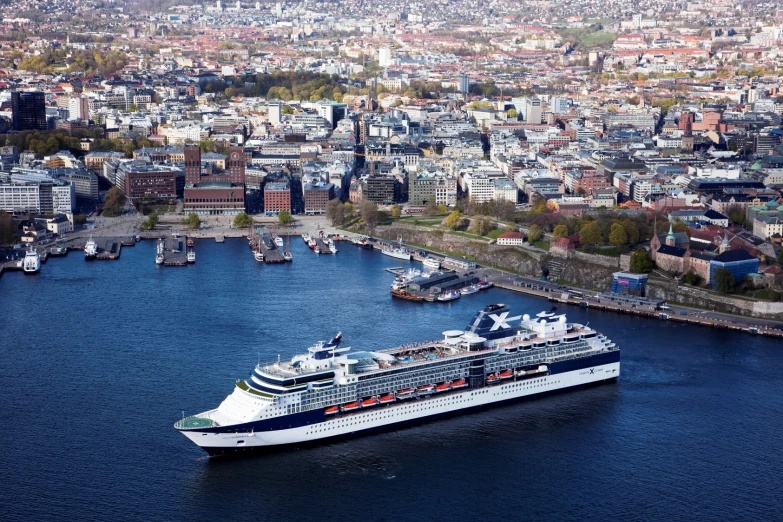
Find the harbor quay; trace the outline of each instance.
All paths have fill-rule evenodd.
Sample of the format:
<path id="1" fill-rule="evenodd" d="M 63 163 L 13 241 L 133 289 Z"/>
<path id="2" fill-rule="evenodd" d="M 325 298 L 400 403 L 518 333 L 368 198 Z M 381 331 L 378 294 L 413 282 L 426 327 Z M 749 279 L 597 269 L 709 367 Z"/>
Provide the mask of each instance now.
<path id="1" fill-rule="evenodd" d="M 431 296 L 433 287 L 439 291 L 458 291 L 483 281 L 505 290 L 543 298 L 558 304 L 565 304 L 657 319 L 746 332 L 752 334 L 783 337 L 783 322 L 718 312 L 642 298 L 619 296 L 523 276 L 496 268 L 484 266 L 421 247 L 410 248 L 412 262 L 423 262 L 427 259 L 436 260 L 446 271 L 425 282 L 411 288 L 412 301 L 438 301 Z M 189 230 L 178 221 L 165 216 L 154 230 L 138 231 L 139 216 L 124 216 L 119 218 L 97 218 L 91 228 L 80 230 L 59 241 L 58 245 L 67 247 L 68 251 L 83 250 L 88 239 L 93 239 L 99 248 L 96 260 L 119 260 L 122 248 L 134 245 L 139 240 L 165 240 L 164 266 L 185 266 L 187 249 L 184 238 L 195 240 L 212 239 L 220 243 L 228 238 L 248 238 L 248 229 L 234 228 L 228 216 L 209 216 L 198 230 Z M 328 246 L 317 238 L 323 235 L 335 241 L 350 241 L 360 235 L 331 226 L 323 216 L 298 216 L 294 226 L 281 227 L 274 218 L 260 217 L 254 220 L 254 228 L 267 231 L 284 238 L 310 235 L 320 242 L 319 247 L 324 254 L 329 251 Z M 22 250 L 16 250 L 17 258 L 9 258 L 0 263 L 0 275 L 8 271 L 21 270 Z M 271 262 L 284 261 L 280 252 L 268 239 L 261 242 L 265 257 Z M 371 246 L 380 250 L 393 248 L 397 243 L 369 237 Z M 40 245 L 41 262 L 45 264 L 50 256 L 47 245 Z M 394 271 L 396 277 L 410 266 Z"/>

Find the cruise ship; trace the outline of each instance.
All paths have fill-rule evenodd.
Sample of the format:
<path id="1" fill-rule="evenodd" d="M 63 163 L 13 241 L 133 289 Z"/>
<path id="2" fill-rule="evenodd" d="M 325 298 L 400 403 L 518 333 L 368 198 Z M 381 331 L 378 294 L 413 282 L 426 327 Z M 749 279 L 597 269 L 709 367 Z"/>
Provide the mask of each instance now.
<path id="1" fill-rule="evenodd" d="M 340 334 L 328 342 L 320 342 L 289 360 L 257 365 L 248 379 L 237 381 L 234 390 L 217 408 L 179 420 L 174 427 L 212 456 L 266 447 L 311 442 L 388 428 L 556 391 L 619 378 L 620 371 L 620 348 L 588 326 L 567 322 L 566 316 L 544 311 L 534 316 L 512 316 L 508 306 L 496 304 L 481 309 L 464 330 L 445 330 L 441 339 L 376 351 L 355 351 L 343 346 Z"/>

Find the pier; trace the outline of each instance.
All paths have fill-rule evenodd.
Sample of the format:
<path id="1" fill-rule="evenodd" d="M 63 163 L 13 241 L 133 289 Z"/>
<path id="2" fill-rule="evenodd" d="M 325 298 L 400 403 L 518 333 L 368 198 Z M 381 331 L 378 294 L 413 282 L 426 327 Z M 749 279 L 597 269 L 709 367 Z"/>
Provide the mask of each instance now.
<path id="1" fill-rule="evenodd" d="M 321 254 L 331 254 L 333 253 L 329 246 L 320 238 L 316 238 L 315 240 L 318 248 Z"/>
<path id="2" fill-rule="evenodd" d="M 269 264 L 282 263 L 286 261 L 282 252 L 278 249 L 273 240 L 270 236 L 265 234 L 260 237 L 259 245 L 264 256 L 264 262 Z"/>
<path id="3" fill-rule="evenodd" d="M 170 237 L 165 239 L 164 261 L 163 266 L 183 266 L 187 265 L 187 250 L 184 238 L 178 238 Z"/>

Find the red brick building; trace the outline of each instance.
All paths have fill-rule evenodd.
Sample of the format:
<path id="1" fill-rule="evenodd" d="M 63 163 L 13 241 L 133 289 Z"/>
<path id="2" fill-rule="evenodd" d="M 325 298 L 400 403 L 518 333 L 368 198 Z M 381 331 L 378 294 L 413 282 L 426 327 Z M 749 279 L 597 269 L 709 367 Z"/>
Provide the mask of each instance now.
<path id="1" fill-rule="evenodd" d="M 185 212 L 193 212 L 212 215 L 227 214 L 236 214 L 245 210 L 244 194 L 245 172 L 245 159 L 243 147 L 239 146 L 230 146 L 226 167 L 223 171 L 211 169 L 207 172 L 202 170 L 200 146 L 190 145 L 184 148 L 185 164 L 185 175 L 184 206 Z"/>
<path id="2" fill-rule="evenodd" d="M 318 184 L 314 185 L 308 184 L 304 186 L 304 194 L 305 214 L 312 215 L 325 215 L 327 203 L 335 197 L 334 185 L 330 183 L 326 184 Z"/>
<path id="3" fill-rule="evenodd" d="M 289 184 L 286 182 L 268 182 L 264 188 L 264 208 L 265 212 L 279 212 L 283 210 L 291 211 L 291 193 Z"/>

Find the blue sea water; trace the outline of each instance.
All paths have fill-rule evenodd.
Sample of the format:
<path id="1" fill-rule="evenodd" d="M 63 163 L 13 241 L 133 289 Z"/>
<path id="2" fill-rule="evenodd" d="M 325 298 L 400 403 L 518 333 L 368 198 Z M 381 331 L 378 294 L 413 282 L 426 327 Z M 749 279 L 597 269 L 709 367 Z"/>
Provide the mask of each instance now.
<path id="1" fill-rule="evenodd" d="M 520 314 L 549 310 L 549 302 L 494 288 L 447 304 L 412 303 L 393 300 L 387 291 L 392 277 L 382 269 L 402 262 L 343 243 L 337 256 L 314 256 L 298 238 L 292 241 L 294 261 L 291 265 L 258 265 L 242 240 L 196 242 L 197 264 L 181 268 L 156 268 L 152 241 L 124 249 L 118 262 L 85 262 L 79 252 L 47 263 L 37 277 L 7 272 L 0 281 L 0 520 L 245 520 L 438 521 L 457 518 L 475 520 L 780 520 L 783 431 L 783 343 L 765 338 L 563 306 L 572 321 L 587 322 L 622 346 L 622 375 L 618 382 L 350 440 L 235 459 L 211 459 L 171 427 L 179 417 L 215 407 L 232 390 L 235 379 L 247 377 L 256 361 L 287 357 L 340 331 L 353 349 L 371 349 L 440 337 L 442 330 L 465 327 L 477 309 L 492 302 L 505 302 Z"/>

